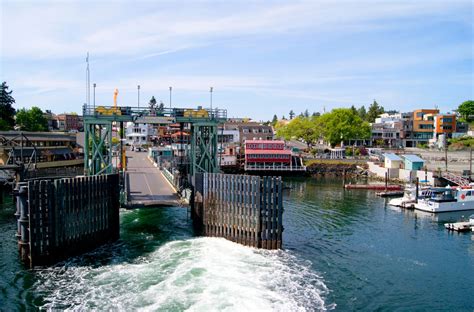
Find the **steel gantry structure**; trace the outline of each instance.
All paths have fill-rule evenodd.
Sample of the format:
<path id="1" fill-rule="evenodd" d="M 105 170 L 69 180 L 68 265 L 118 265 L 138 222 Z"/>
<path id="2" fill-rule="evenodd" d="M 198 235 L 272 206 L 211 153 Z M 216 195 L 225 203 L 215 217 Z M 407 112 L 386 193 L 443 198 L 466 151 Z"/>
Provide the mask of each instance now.
<path id="1" fill-rule="evenodd" d="M 83 109 L 85 138 L 85 146 L 84 151 L 85 157 L 85 175 L 95 175 L 113 172 L 112 157 L 112 132 L 115 123 L 120 125 L 120 155 L 119 168 L 124 169 L 126 164 L 123 153 L 124 123 L 128 122 L 151 123 L 179 123 L 183 127 L 188 124 L 191 134 L 191 139 L 187 162 L 187 173 L 193 176 L 199 172 L 217 173 L 219 171 L 217 138 L 218 134 L 218 124 L 224 122 L 227 118 L 227 111 L 223 109 L 185 108 L 142 108 L 136 107 L 102 106 L 95 107 L 84 105 Z"/>

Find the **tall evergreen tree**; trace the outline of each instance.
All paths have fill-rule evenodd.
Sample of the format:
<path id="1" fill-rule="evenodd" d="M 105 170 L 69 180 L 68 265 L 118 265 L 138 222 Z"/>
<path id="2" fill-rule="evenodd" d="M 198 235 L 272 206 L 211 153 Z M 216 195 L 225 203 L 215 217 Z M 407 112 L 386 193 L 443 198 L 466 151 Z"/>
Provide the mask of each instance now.
<path id="1" fill-rule="evenodd" d="M 149 104 L 148 104 L 150 109 L 154 109 L 156 105 L 157 102 L 155 98 L 154 97 L 153 95 L 149 102 Z"/>
<path id="2" fill-rule="evenodd" d="M 13 91 L 8 91 L 9 87 L 7 86 L 6 82 L 3 82 L 0 87 L 0 130 L 10 130 L 14 128 L 15 120 L 14 121 L 15 110 L 12 106 L 15 100 L 11 95 Z"/>
<path id="3" fill-rule="evenodd" d="M 309 112 L 307 108 L 304 112 L 304 117 L 308 118 L 309 116 Z"/>
<path id="4" fill-rule="evenodd" d="M 354 114 L 358 115 L 358 112 L 354 105 L 352 105 L 350 109 L 351 109 Z"/>
<path id="5" fill-rule="evenodd" d="M 375 120 L 380 114 L 384 113 L 384 108 L 377 103 L 375 99 L 374 102 L 371 104 L 367 113 L 367 118 L 366 120 L 371 123 L 375 122 Z"/>
<path id="6" fill-rule="evenodd" d="M 274 127 L 278 121 L 278 118 L 276 114 L 273 116 L 273 118 L 271 123 Z"/>
<path id="7" fill-rule="evenodd" d="M 367 116 L 367 112 L 365 106 L 363 106 L 359 108 L 357 112 L 359 116 L 362 120 L 366 120 Z"/>
<path id="8" fill-rule="evenodd" d="M 292 120 L 294 118 L 295 114 L 293 110 L 290 110 L 289 115 L 290 120 Z"/>
<path id="9" fill-rule="evenodd" d="M 159 111 L 163 111 L 164 109 L 164 105 L 163 101 L 160 101 L 160 103 L 158 109 Z"/>

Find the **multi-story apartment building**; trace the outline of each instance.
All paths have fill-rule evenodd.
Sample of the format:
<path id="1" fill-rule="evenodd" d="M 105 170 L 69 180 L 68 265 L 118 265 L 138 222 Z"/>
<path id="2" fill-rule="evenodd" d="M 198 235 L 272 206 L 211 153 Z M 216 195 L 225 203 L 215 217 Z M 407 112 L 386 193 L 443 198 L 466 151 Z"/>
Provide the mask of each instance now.
<path id="1" fill-rule="evenodd" d="M 76 131 L 80 129 L 79 116 L 76 114 L 60 114 L 56 116 L 58 130 L 63 131 L 69 131 L 73 130 Z"/>
<path id="2" fill-rule="evenodd" d="M 392 147 L 398 147 L 402 145 L 403 121 L 402 114 L 389 114 L 385 113 L 379 116 L 372 125 L 372 138 L 374 141 L 383 140 L 385 145 Z"/>
<path id="3" fill-rule="evenodd" d="M 420 144 L 428 144 L 429 140 L 433 138 L 433 133 L 435 129 L 434 122 L 435 116 L 439 114 L 439 109 L 418 109 L 413 112 L 413 126 L 412 135 L 413 147 L 414 147 Z"/>
<path id="4" fill-rule="evenodd" d="M 383 140 L 385 145 L 393 147 L 415 147 L 421 144 L 433 144 L 440 140 L 440 136 L 444 141 L 444 137 L 449 138 L 465 134 L 468 129 L 467 124 L 461 123 L 457 120 L 455 114 L 440 114 L 438 109 L 419 109 L 412 112 L 391 115 L 383 114 L 372 124 L 372 141 Z"/>
<path id="5" fill-rule="evenodd" d="M 154 135 L 152 125 L 143 123 L 138 123 L 128 122 L 126 126 L 126 138 L 127 144 L 135 146 L 139 146 L 149 143 L 150 137 Z"/>

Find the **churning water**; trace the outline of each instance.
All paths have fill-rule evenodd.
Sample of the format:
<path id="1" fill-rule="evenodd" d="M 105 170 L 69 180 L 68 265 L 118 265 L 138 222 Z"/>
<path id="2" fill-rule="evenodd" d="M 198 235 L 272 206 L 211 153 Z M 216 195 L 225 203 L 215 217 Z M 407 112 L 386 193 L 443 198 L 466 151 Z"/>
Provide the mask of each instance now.
<path id="1" fill-rule="evenodd" d="M 20 310 L 29 308 L 72 310 L 201 311 L 265 311 L 372 310 L 441 310 L 472 311 L 474 307 L 474 283 L 470 281 L 474 275 L 474 242 L 469 234 L 454 235 L 444 231 L 440 218 L 390 208 L 372 193 L 364 191 L 343 191 L 338 181 L 293 179 L 286 182 L 292 188 L 285 193 L 284 234 L 284 251 L 268 251 L 245 247 L 222 239 L 195 237 L 185 208 L 150 208 L 121 212 L 121 238 L 119 242 L 101 247 L 93 252 L 46 269 L 27 270 L 19 264 L 14 234 L 16 226 L 12 207 L 0 208 L 0 304 L 0 310 Z M 461 215 L 444 216 L 455 220 Z"/>

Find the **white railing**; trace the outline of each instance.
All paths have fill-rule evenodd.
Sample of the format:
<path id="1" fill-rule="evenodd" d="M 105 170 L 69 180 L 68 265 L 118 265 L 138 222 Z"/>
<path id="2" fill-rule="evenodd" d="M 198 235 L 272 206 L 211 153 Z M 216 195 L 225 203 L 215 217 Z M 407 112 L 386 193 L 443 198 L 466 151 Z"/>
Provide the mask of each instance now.
<path id="1" fill-rule="evenodd" d="M 245 165 L 244 169 L 247 171 L 306 171 L 306 166 L 282 166 L 266 165 L 260 166 L 262 165 Z"/>

